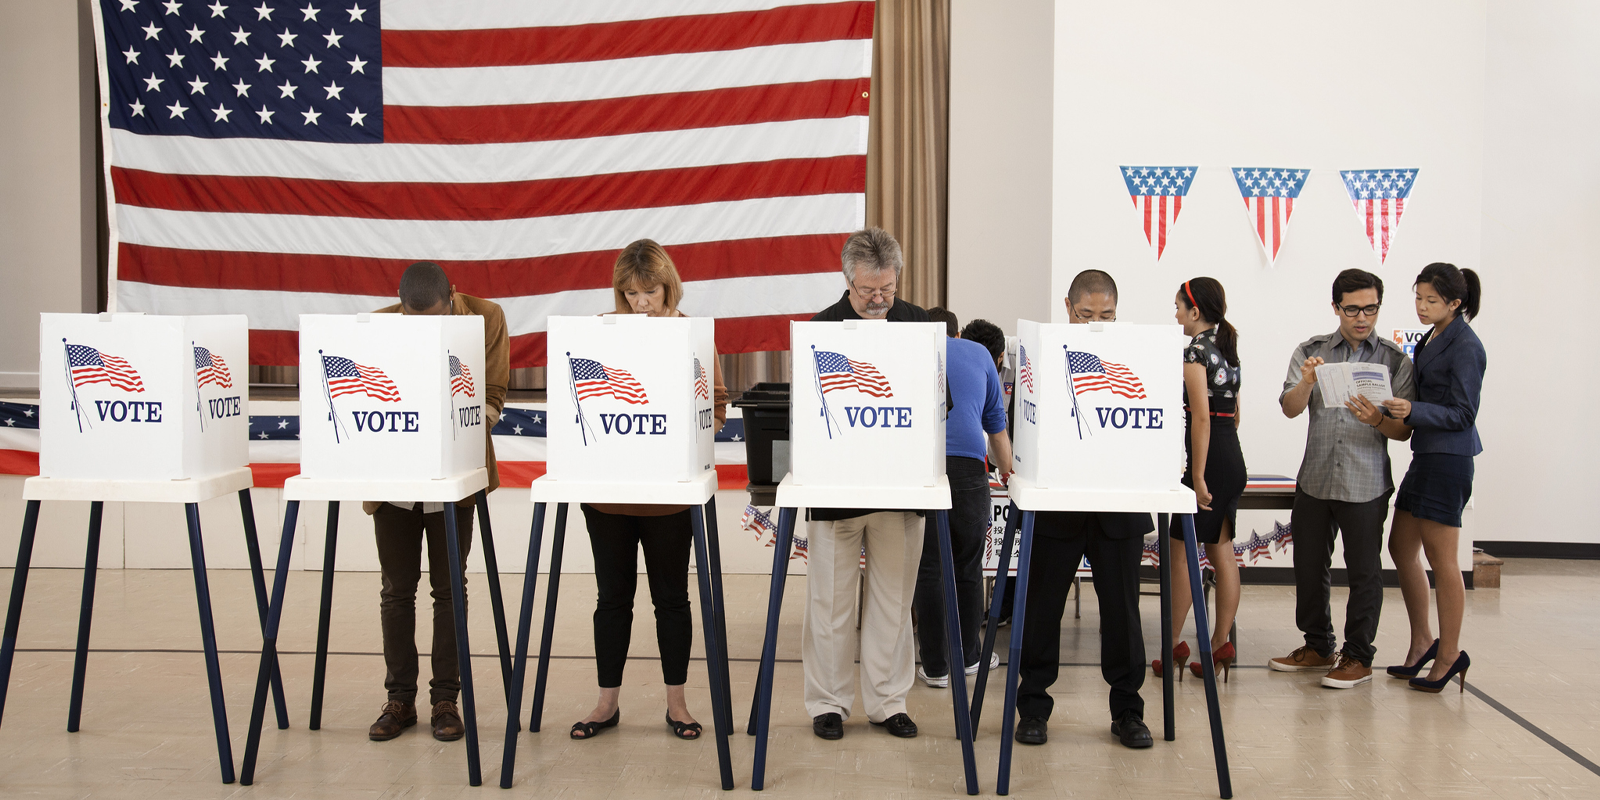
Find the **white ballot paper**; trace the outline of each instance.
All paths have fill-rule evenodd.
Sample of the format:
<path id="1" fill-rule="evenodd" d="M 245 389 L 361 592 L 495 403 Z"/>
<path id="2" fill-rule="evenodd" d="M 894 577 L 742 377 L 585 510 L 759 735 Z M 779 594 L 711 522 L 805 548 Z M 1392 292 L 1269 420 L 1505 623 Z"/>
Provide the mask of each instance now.
<path id="1" fill-rule="evenodd" d="M 1347 362 L 1320 365 L 1316 369 L 1317 379 L 1325 406 L 1331 408 L 1344 406 L 1347 399 L 1358 394 L 1364 396 L 1376 406 L 1393 397 L 1388 366 L 1380 363 L 1360 363 Z"/>

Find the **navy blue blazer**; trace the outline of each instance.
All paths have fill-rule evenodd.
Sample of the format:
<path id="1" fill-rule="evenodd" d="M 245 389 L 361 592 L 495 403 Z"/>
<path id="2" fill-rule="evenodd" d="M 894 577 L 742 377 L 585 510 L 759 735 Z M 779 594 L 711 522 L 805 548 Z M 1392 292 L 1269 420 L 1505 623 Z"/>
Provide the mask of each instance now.
<path id="1" fill-rule="evenodd" d="M 1415 378 L 1418 396 L 1405 423 L 1414 428 L 1411 444 L 1414 453 L 1439 453 L 1474 456 L 1481 452 L 1482 446 L 1475 424 L 1480 404 L 1483 377 L 1486 367 L 1486 353 L 1480 340 L 1464 318 L 1456 318 L 1433 342 L 1419 341 L 1414 352 Z"/>

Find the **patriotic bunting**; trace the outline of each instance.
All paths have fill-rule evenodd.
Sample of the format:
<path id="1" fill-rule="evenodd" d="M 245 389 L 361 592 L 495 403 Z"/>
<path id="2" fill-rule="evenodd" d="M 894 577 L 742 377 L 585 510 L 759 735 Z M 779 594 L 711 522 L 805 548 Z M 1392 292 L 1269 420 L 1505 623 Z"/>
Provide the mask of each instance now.
<path id="1" fill-rule="evenodd" d="M 1351 201 L 1363 223 L 1368 241 L 1381 265 L 1385 260 L 1419 170 L 1415 169 L 1381 169 L 1377 170 L 1341 170 L 1340 175 Z"/>
<path id="2" fill-rule="evenodd" d="M 1134 205 L 1141 217 L 1145 235 L 1158 260 L 1164 252 L 1171 227 L 1175 224 L 1184 199 L 1192 184 L 1198 166 L 1121 166 L 1122 175 Z"/>
<path id="3" fill-rule="evenodd" d="M 1283 241 L 1294 206 L 1309 175 L 1310 169 L 1241 167 L 1233 169 L 1233 174 L 1248 212 L 1251 223 L 1270 263 L 1274 264 Z"/>
<path id="4" fill-rule="evenodd" d="M 1280 553 L 1289 548 L 1293 541 L 1290 527 L 1275 521 L 1272 533 L 1264 537 L 1253 530 L 1249 539 L 1242 542 L 1235 539 L 1233 549 L 1236 563 L 1242 566 L 1246 566 L 1246 555 L 1249 563 L 1253 564 L 1261 558 L 1269 556 L 1271 549 L 1275 548 Z M 1152 540 L 1145 543 L 1143 547 L 1143 563 L 1152 567 L 1159 566 L 1159 541 Z M 1211 563 L 1204 547 L 1199 549 L 1200 568 L 1204 569 L 1211 568 Z M 1164 531 L 1158 533 L 1165 535 Z"/>
<path id="5" fill-rule="evenodd" d="M 740 524 L 742 528 L 752 532 L 757 541 L 770 548 L 775 545 L 778 528 L 772 517 L 773 508 L 765 511 L 748 504 Z M 795 534 L 790 557 L 791 562 L 797 559 L 807 563 L 809 542 L 807 538 Z"/>

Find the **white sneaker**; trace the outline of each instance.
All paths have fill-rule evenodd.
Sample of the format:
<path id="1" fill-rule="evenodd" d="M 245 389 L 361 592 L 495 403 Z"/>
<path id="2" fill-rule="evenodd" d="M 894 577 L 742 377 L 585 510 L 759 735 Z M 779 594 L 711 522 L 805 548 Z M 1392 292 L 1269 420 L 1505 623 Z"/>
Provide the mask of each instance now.
<path id="1" fill-rule="evenodd" d="M 921 680 L 929 687 L 943 689 L 948 688 L 949 684 L 949 676 L 930 676 L 926 673 L 921 665 L 918 665 L 916 672 L 917 678 Z"/>
<path id="2" fill-rule="evenodd" d="M 995 671 L 998 667 L 1000 663 L 998 652 L 993 652 L 990 659 L 989 666 L 991 672 Z M 965 668 L 965 674 L 970 675 L 974 675 L 978 673 L 980 665 L 976 663 Z"/>

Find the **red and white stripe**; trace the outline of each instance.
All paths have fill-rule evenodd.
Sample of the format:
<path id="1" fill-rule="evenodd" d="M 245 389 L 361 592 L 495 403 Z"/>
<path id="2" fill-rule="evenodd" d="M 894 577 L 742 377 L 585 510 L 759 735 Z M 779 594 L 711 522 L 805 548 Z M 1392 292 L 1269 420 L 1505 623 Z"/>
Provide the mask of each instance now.
<path id="1" fill-rule="evenodd" d="M 417 259 L 439 262 L 461 292 L 498 301 L 507 314 L 513 367 L 544 364 L 546 320 L 552 314 L 591 315 L 612 306 L 611 268 L 618 249 L 639 238 L 655 238 L 673 256 L 685 285 L 684 312 L 717 318 L 718 349 L 723 353 L 786 348 L 788 320 L 808 318 L 844 291 L 837 254 L 847 234 L 865 224 L 865 159 L 873 6 L 870 2 L 803 3 L 754 0 L 686 0 L 668 5 L 637 0 L 537 3 L 497 0 L 445 3 L 388 0 L 383 4 L 384 144 L 363 145 L 139 135 L 107 128 L 113 213 L 112 291 L 116 310 L 172 314 L 244 313 L 250 317 L 252 364 L 296 364 L 299 313 L 357 313 L 393 303 L 400 272 Z"/>
<path id="2" fill-rule="evenodd" d="M 1248 196 L 1243 198 L 1253 226 L 1269 260 L 1274 263 L 1283 241 L 1294 205 L 1294 198 L 1274 196 Z"/>
<path id="3" fill-rule="evenodd" d="M 1142 217 L 1143 227 L 1149 244 L 1155 250 L 1158 261 L 1164 251 L 1170 227 L 1174 224 L 1181 209 L 1183 197 L 1179 195 L 1134 195 L 1130 197 Z"/>
<path id="4" fill-rule="evenodd" d="M 1363 220 L 1368 240 L 1374 252 L 1379 258 L 1381 265 L 1385 260 L 1394 235 L 1405 209 L 1406 198 L 1361 198 L 1353 200 L 1354 207 Z"/>

